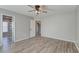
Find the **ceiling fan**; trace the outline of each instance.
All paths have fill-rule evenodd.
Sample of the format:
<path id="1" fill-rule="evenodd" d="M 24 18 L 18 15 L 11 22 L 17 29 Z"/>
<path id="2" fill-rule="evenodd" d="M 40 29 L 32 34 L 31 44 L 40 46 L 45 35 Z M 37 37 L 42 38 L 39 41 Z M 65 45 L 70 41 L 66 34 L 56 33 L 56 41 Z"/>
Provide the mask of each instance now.
<path id="1" fill-rule="evenodd" d="M 43 13 L 47 13 L 47 6 L 43 5 L 27 5 L 32 8 L 34 9 L 27 12 L 33 12 L 34 11 L 37 15 Z"/>

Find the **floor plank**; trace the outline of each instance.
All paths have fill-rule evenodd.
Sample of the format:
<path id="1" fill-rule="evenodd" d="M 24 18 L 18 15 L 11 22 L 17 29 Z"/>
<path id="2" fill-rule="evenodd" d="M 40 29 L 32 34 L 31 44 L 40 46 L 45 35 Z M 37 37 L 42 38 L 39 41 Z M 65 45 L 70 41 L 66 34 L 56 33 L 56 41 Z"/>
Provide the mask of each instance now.
<path id="1" fill-rule="evenodd" d="M 12 52 L 19 53 L 78 53 L 78 51 L 74 43 L 61 40 L 48 38 L 44 37 L 35 37 L 30 39 L 29 39 L 17 42 L 17 43 L 12 44 L 12 49 L 11 47 Z"/>

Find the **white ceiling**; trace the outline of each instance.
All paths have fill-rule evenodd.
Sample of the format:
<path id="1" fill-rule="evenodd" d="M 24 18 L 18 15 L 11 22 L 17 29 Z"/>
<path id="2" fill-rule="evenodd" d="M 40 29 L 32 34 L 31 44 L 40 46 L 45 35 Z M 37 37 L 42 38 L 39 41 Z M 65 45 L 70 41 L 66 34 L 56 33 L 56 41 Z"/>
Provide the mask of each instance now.
<path id="1" fill-rule="evenodd" d="M 75 11 L 76 7 L 76 5 L 46 5 L 47 7 L 47 14 L 41 14 L 40 17 L 44 17 L 55 14 L 60 13 L 64 13 L 71 12 Z M 26 15 L 33 17 L 35 17 L 35 13 L 33 12 L 29 12 L 27 11 L 32 10 L 34 9 L 26 5 L 0 5 L 0 8 L 6 9 L 11 11 L 16 12 L 21 14 Z"/>

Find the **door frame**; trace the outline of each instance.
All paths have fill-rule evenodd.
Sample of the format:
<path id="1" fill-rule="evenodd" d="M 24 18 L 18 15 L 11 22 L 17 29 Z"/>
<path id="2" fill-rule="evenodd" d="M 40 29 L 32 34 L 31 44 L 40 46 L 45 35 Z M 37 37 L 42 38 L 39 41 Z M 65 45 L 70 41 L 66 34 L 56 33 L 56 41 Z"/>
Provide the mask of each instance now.
<path id="1" fill-rule="evenodd" d="M 35 20 L 30 20 L 30 38 L 35 37 Z"/>
<path id="2" fill-rule="evenodd" d="M 35 24 L 35 36 L 37 36 L 37 23 L 39 23 L 40 25 L 40 35 L 41 37 L 41 21 L 39 20 L 37 21 L 36 19 Z"/>
<path id="3" fill-rule="evenodd" d="M 4 13 L 0 15 L 1 17 L 1 34 L 0 32 L 1 36 L 1 45 L 2 45 L 3 33 L 3 24 L 2 26 L 3 22 L 3 15 L 10 16 L 12 17 L 12 42 L 15 42 L 15 16 L 7 14 L 5 14 Z"/>

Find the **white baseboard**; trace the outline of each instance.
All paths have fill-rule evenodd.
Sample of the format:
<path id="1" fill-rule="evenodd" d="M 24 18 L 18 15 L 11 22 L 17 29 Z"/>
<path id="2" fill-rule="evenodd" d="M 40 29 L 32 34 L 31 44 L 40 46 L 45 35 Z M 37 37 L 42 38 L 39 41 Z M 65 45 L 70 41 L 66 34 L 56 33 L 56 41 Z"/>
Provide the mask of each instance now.
<path id="1" fill-rule="evenodd" d="M 28 39 L 30 38 L 23 38 L 15 40 L 15 42 L 17 42 Z"/>
<path id="2" fill-rule="evenodd" d="M 46 36 L 43 36 L 41 37 L 45 37 L 53 39 L 61 40 L 69 42 L 73 42 L 74 44 L 75 41 L 68 40 L 60 38 L 55 38 L 54 36 L 54 38 Z"/>
<path id="3" fill-rule="evenodd" d="M 34 38 L 32 37 L 28 38 L 30 37 L 26 38 L 22 38 L 14 41 L 17 42 L 24 40 Z M 34 35 L 34 37 L 35 37 L 35 36 Z"/>

